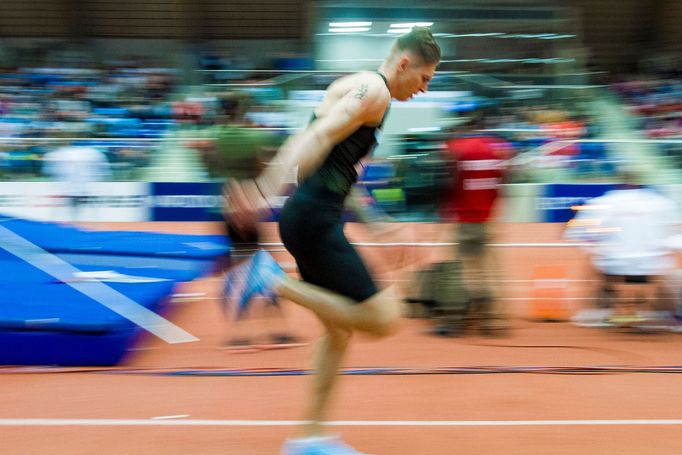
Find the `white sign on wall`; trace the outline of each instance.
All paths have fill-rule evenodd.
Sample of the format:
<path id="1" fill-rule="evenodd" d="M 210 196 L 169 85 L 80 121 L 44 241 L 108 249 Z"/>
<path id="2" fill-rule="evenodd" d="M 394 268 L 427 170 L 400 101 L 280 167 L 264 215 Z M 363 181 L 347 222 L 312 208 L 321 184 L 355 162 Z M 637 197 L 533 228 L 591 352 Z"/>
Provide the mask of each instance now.
<path id="1" fill-rule="evenodd" d="M 66 192 L 61 184 L 56 182 L 0 182 L 0 215 L 13 216 L 41 221 L 75 222 L 112 221 L 130 222 L 150 220 L 149 199 L 150 192 L 148 182 L 99 182 L 89 184 L 87 192 L 76 199 L 64 195 Z"/>

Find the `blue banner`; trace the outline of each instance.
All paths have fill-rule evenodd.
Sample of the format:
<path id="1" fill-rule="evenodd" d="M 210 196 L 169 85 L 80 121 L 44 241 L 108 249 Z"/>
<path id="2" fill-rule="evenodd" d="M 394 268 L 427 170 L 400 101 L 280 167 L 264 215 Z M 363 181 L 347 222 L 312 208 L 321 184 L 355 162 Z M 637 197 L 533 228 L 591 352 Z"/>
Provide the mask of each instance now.
<path id="1" fill-rule="evenodd" d="M 566 222 L 573 218 L 575 212 L 572 207 L 583 204 L 590 199 L 601 196 L 605 193 L 616 188 L 616 184 L 549 184 L 544 187 L 543 194 L 537 198 L 536 206 L 540 216 L 540 221 L 545 222 Z"/>
<path id="2" fill-rule="evenodd" d="M 150 207 L 153 221 L 219 221 L 223 219 L 222 212 L 222 183 L 216 182 L 187 183 L 183 182 L 162 183 L 151 183 L 151 200 Z"/>

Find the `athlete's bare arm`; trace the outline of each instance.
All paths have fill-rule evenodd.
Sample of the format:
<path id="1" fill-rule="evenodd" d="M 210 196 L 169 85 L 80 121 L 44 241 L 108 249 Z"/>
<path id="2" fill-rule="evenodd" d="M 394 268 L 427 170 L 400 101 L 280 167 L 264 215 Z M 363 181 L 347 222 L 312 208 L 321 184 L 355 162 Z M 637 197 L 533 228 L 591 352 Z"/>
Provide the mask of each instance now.
<path id="1" fill-rule="evenodd" d="M 318 168 L 328 155 L 333 147 L 363 125 L 378 125 L 382 119 L 390 101 L 390 94 L 383 81 L 376 73 L 358 73 L 340 79 L 330 86 L 325 97 L 316 110 L 316 119 L 306 128 L 286 141 L 270 164 L 258 179 L 258 185 L 266 196 L 278 195 L 282 187 L 282 177 L 298 166 L 299 181 L 304 179 Z"/>
<path id="2" fill-rule="evenodd" d="M 367 72 L 354 74 L 340 79 L 332 84 L 328 89 L 324 99 L 316 111 L 316 119 L 302 131 L 287 140 L 257 179 L 230 183 L 228 216 L 237 229 L 245 230 L 255 225 L 262 211 L 268 207 L 267 201 L 270 197 L 280 195 L 292 171 L 297 168 L 299 181 L 308 176 L 319 167 L 335 145 L 339 143 L 363 125 L 379 125 L 390 102 L 390 93 L 379 74 Z"/>

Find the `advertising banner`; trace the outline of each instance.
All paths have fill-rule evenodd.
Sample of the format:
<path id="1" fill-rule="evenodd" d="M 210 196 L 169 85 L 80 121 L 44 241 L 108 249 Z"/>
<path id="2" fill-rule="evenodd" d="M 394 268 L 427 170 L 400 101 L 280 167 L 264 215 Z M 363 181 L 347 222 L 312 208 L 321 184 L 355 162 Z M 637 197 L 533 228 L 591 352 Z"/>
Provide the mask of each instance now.
<path id="1" fill-rule="evenodd" d="M 76 197 L 63 183 L 55 182 L 0 182 L 0 214 L 42 221 L 73 222 L 92 222 L 99 221 L 126 222 L 147 221 L 151 218 L 148 208 L 149 185 L 144 182 L 100 182 L 90 183 L 79 191 Z"/>
<path id="2" fill-rule="evenodd" d="M 151 184 L 150 207 L 153 221 L 219 221 L 223 219 L 222 212 L 222 182 L 159 182 Z"/>
<path id="3" fill-rule="evenodd" d="M 573 218 L 575 212 L 572 207 L 583 204 L 588 200 L 602 195 L 608 191 L 614 189 L 616 185 L 612 184 L 550 184 L 544 186 L 543 194 L 536 199 L 536 207 L 539 213 L 539 221 L 544 222 L 566 222 Z"/>

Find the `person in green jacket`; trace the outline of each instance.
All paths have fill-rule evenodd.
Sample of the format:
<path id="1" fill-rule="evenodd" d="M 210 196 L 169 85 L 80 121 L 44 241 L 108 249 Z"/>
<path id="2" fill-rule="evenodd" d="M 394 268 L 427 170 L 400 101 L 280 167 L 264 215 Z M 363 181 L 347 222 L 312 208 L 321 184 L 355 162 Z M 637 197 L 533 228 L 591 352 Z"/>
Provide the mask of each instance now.
<path id="1" fill-rule="evenodd" d="M 256 177 L 276 151 L 280 143 L 279 137 L 268 130 L 253 127 L 244 119 L 249 103 L 245 97 L 234 94 L 220 96 L 220 114 L 215 125 L 209 128 L 206 140 L 195 142 L 190 145 L 199 151 L 210 176 L 225 179 L 225 189 L 230 181 Z M 278 299 L 274 296 L 264 300 L 262 305 L 232 306 L 230 293 L 241 284 L 225 280 L 221 297 L 226 315 L 234 320 L 231 337 L 227 340 L 227 346 L 231 351 L 244 353 L 267 349 L 301 346 L 300 341 L 289 333 L 284 312 Z M 260 238 L 259 227 L 255 226 L 245 231 L 236 231 L 223 209 L 225 233 L 229 238 L 232 246 L 227 270 L 257 250 Z M 254 331 L 268 331 L 267 339 L 258 341 L 254 337 Z M 261 310 L 263 318 L 255 318 L 253 312 Z"/>

